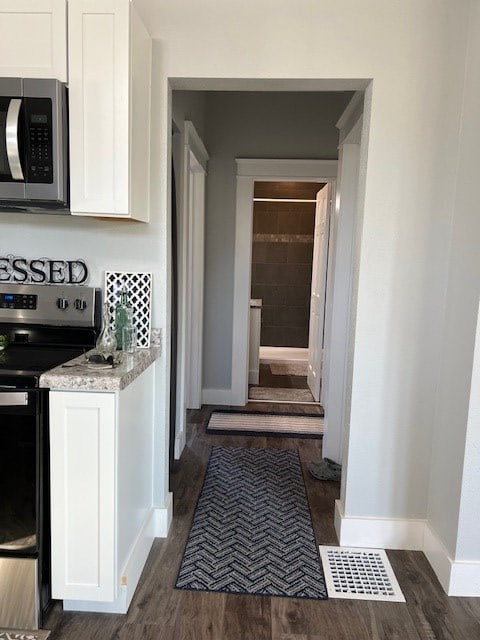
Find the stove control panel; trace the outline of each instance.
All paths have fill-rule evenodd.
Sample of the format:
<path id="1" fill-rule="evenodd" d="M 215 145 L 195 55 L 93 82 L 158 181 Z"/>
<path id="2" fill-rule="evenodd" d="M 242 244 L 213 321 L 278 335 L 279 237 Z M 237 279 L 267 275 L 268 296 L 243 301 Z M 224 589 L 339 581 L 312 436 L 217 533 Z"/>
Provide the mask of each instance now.
<path id="1" fill-rule="evenodd" d="M 28 309 L 32 310 L 36 309 L 37 305 L 37 295 L 33 294 L 21 294 L 0 292 L 0 309 Z"/>
<path id="2" fill-rule="evenodd" d="M 100 290 L 92 287 L 77 285 L 66 286 L 62 285 L 36 285 L 30 284 L 18 285 L 6 283 L 0 283 L 0 323 L 35 324 L 58 326 L 99 327 L 101 309 Z"/>

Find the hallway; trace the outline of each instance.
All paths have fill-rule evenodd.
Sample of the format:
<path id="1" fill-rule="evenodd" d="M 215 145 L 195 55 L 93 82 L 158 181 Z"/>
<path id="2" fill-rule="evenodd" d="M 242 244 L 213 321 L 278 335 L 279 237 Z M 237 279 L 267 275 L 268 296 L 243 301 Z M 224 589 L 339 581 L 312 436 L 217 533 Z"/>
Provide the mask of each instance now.
<path id="1" fill-rule="evenodd" d="M 312 403 L 316 409 L 317 403 L 314 404 L 314 399 L 308 386 L 306 372 L 301 371 L 297 371 L 285 364 L 276 364 L 264 363 L 260 359 L 258 385 L 249 385 L 249 401 L 293 402 Z M 303 363 L 300 365 L 293 365 L 297 367 L 303 367 Z"/>
<path id="2" fill-rule="evenodd" d="M 339 496 L 339 484 L 315 481 L 306 470 L 307 462 L 321 458 L 321 440 L 286 438 L 211 435 L 204 432 L 212 407 L 204 407 L 200 410 L 190 412 L 187 446 L 182 457 L 173 470 L 171 488 L 174 493 L 174 518 L 168 539 L 155 541 L 137 592 L 127 615 L 97 614 L 62 612 L 58 603 L 44 626 L 53 630 L 49 640 L 193 640 L 427 640 L 469 640 L 480 637 L 480 598 L 448 598 L 442 590 L 423 554 L 419 552 L 392 551 L 388 555 L 407 601 L 407 604 L 335 600 L 321 601 L 181 591 L 173 589 L 212 445 L 299 449 L 317 542 L 324 544 L 336 544 L 333 517 L 334 500 Z"/>

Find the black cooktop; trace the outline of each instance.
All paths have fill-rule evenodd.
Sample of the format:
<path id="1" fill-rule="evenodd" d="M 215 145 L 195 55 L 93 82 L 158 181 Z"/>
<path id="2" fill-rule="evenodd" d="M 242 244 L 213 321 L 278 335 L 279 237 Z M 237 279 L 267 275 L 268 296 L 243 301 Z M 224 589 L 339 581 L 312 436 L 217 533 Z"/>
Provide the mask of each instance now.
<path id="1" fill-rule="evenodd" d="M 82 354 L 87 349 L 80 347 L 50 347 L 26 345 L 19 346 L 13 345 L 0 352 L 0 386 L 9 386 L 36 387 L 41 374 Z"/>
<path id="2" fill-rule="evenodd" d="M 96 333 L 94 329 L 46 327 L 34 327 L 0 324 L 0 334 L 8 335 L 9 345 L 0 352 L 0 386 L 29 388 L 38 387 L 40 375 L 45 372 L 74 358 L 91 349 L 95 346 Z"/>

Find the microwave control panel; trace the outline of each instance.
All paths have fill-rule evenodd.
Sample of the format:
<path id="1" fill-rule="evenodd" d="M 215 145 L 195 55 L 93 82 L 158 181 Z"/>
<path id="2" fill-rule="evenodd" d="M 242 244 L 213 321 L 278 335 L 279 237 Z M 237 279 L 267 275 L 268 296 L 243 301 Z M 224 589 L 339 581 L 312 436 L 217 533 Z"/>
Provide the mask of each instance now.
<path id="1" fill-rule="evenodd" d="M 27 182 L 51 184 L 53 179 L 52 101 L 48 98 L 26 98 L 25 101 L 26 140 L 27 148 L 26 158 L 27 162 Z"/>

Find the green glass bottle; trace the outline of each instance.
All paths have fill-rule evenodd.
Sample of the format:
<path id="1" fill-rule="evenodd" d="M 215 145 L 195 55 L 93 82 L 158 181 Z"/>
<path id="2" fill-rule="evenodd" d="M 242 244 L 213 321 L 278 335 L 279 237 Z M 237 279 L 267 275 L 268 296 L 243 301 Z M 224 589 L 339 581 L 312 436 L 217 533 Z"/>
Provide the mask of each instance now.
<path id="1" fill-rule="evenodd" d="M 122 289 L 120 299 L 115 309 L 115 329 L 116 345 L 118 350 L 122 349 L 123 345 L 123 329 L 126 325 L 128 320 L 127 309 L 131 309 L 128 292 L 124 283 Z"/>

